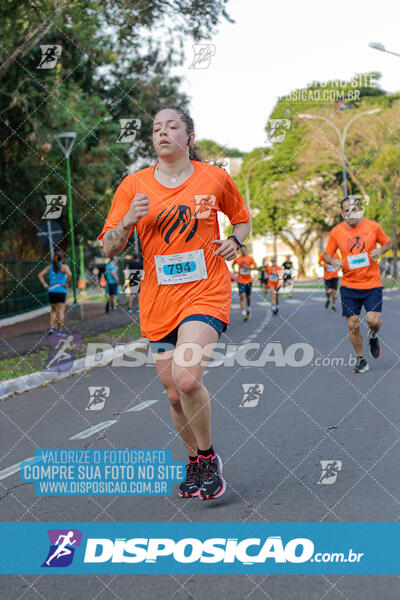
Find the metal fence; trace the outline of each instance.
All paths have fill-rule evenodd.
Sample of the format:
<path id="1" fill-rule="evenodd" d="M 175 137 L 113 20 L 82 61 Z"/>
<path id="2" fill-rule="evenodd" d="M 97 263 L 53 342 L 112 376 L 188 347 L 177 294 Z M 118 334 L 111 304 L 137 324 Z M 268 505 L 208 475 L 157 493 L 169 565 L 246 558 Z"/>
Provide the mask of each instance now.
<path id="1" fill-rule="evenodd" d="M 38 278 L 38 273 L 49 263 L 41 261 L 15 260 L 0 260 L 0 319 L 18 314 L 48 305 L 48 295 L 47 290 L 43 288 Z"/>

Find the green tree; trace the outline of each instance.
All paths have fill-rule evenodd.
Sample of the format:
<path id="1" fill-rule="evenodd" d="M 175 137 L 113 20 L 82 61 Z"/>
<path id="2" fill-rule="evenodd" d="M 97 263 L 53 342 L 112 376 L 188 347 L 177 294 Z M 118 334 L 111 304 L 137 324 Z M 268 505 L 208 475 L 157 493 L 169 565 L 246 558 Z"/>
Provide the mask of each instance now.
<path id="1" fill-rule="evenodd" d="M 0 149 L 0 207 L 4 232 L 0 239 L 0 257 L 37 258 L 43 251 L 35 236 L 45 208 L 44 195 L 66 194 L 64 159 L 54 139 L 55 132 L 75 130 L 77 141 L 71 156 L 72 189 L 75 219 L 76 238 L 94 239 L 102 227 L 114 191 L 133 162 L 145 167 L 153 158 L 151 139 L 151 119 L 161 104 L 176 103 L 187 106 L 188 98 L 179 91 L 180 78 L 169 74 L 171 67 L 183 61 L 182 46 L 185 36 L 191 36 L 195 41 L 210 37 L 221 18 L 229 18 L 225 10 L 226 0 L 171 0 L 167 3 L 150 0 L 68 0 L 61 5 L 54 0 L 36 0 L 30 3 L 3 2 L 0 8 L 2 43 L 0 53 L 0 115 L 3 122 Z M 54 69 L 37 69 L 41 56 L 40 45 L 60 45 L 63 51 Z M 141 123 L 133 145 L 118 143 L 121 118 L 139 119 Z M 66 213 L 61 219 L 65 234 L 60 246 L 68 250 Z"/>
<path id="2" fill-rule="evenodd" d="M 251 159 L 268 153 L 274 157 L 266 163 L 262 162 L 255 166 L 247 184 L 251 205 L 257 209 L 253 214 L 253 233 L 258 234 L 273 233 L 278 228 L 280 237 L 298 257 L 301 275 L 304 270 L 304 261 L 318 239 L 329 231 L 340 219 L 340 201 L 343 197 L 343 183 L 340 144 L 334 128 L 321 119 L 304 119 L 300 115 L 307 114 L 316 117 L 325 117 L 341 131 L 353 117 L 373 108 L 380 108 L 380 113 L 356 119 L 349 128 L 345 144 L 349 193 L 370 195 L 371 200 L 365 216 L 373 218 L 379 215 L 381 223 L 389 235 L 393 234 L 388 215 L 393 219 L 393 191 L 397 177 L 396 161 L 397 153 L 393 151 L 400 112 L 399 94 L 388 95 L 376 84 L 372 85 L 371 80 L 379 81 L 379 74 L 373 73 L 355 77 L 342 85 L 343 95 L 347 98 L 347 91 L 355 89 L 354 82 L 359 81 L 357 97 L 350 102 L 322 102 L 322 90 L 337 91 L 336 82 L 328 82 L 323 85 L 312 85 L 306 88 L 306 100 L 297 90 L 286 97 L 280 98 L 271 114 L 270 119 L 289 120 L 278 128 L 269 119 L 266 128 L 268 146 L 254 151 L 246 155 L 237 182 L 245 190 L 246 166 Z M 321 92 L 319 101 L 313 93 L 317 90 Z M 378 156 L 386 165 L 385 169 L 378 160 Z M 386 175 L 379 174 L 381 168 Z"/>

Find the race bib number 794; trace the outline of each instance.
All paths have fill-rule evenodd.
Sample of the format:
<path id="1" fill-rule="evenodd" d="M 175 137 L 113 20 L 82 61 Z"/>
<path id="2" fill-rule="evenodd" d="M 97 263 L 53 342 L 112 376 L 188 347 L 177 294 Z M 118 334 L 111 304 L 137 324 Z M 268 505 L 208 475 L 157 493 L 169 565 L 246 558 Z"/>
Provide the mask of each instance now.
<path id="1" fill-rule="evenodd" d="M 169 285 L 185 283 L 208 278 L 203 249 L 193 251 L 180 253 L 172 255 L 154 255 L 158 284 L 161 285 Z"/>

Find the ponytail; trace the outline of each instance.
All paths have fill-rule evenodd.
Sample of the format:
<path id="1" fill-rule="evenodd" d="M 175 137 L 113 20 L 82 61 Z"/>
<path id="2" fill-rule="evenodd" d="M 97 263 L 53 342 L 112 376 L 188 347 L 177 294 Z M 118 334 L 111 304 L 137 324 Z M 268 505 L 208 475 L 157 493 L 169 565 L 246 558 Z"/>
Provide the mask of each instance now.
<path id="1" fill-rule="evenodd" d="M 60 265 L 61 264 L 64 257 L 64 253 L 61 251 L 57 251 L 54 256 L 52 263 L 54 272 L 56 273 L 59 271 Z"/>

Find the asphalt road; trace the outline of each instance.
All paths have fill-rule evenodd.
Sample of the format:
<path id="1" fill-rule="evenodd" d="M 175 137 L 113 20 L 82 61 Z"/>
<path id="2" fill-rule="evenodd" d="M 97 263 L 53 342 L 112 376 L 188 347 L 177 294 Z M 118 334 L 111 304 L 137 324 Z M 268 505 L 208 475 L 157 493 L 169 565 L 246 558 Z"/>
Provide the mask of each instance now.
<path id="1" fill-rule="evenodd" d="M 233 293 L 230 329 L 219 341 L 229 343 L 227 365 L 210 366 L 204 379 L 212 398 L 214 446 L 223 459 L 228 491 L 219 499 L 205 504 L 197 499 L 181 500 L 176 493 L 168 497 L 35 497 L 32 484 L 21 483 L 17 472 L 9 475 L 12 466 L 29 457 L 40 448 L 170 448 L 175 460 L 185 460 L 185 453 L 172 425 L 166 396 L 152 366 L 97 368 L 0 403 L 1 434 L 0 445 L 0 520 L 5 521 L 398 521 L 400 513 L 399 477 L 400 431 L 398 318 L 400 297 L 396 292 L 385 292 L 382 339 L 383 355 L 378 361 L 369 357 L 370 372 L 354 376 L 348 363 L 352 350 L 346 334 L 345 319 L 324 309 L 322 290 L 296 291 L 293 300 L 282 300 L 280 314 L 274 317 L 258 291 L 253 296 L 253 314 L 247 322 L 241 320 L 237 292 Z M 317 600 L 354 600 L 399 599 L 399 580 L 398 576 L 253 575 L 249 576 L 175 575 L 133 576 L 27 575 L 0 577 L 0 596 L 9 600 L 136 599 L 184 600 L 201 598 Z M 110 386 L 110 395 L 101 411 L 85 410 L 89 399 L 88 386 Z M 320 460 L 341 463 L 335 483 L 319 484 L 322 474 Z M 261 344 L 247 353 L 249 364 L 244 366 L 233 345 Z M 257 384 L 262 392 L 246 404 L 242 385 Z M 270 343 L 269 362 L 258 367 L 249 363 Z M 74 436 L 106 421 L 116 421 L 84 439 L 70 439 Z M 156 401 L 140 410 L 128 411 L 148 400 Z"/>

